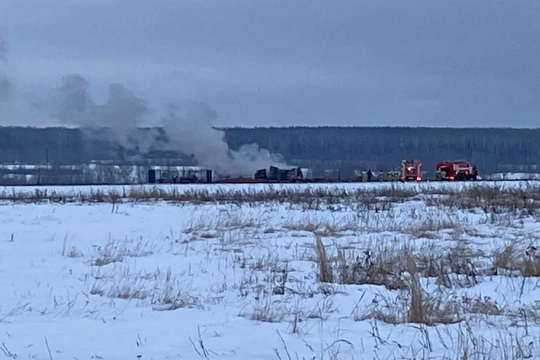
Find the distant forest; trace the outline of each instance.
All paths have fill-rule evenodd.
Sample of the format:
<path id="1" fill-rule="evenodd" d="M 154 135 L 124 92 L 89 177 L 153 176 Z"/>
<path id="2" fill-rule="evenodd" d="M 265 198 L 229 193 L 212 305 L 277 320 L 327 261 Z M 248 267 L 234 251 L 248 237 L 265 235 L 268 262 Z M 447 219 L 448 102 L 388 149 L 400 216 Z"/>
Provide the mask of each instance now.
<path id="1" fill-rule="evenodd" d="M 480 128 L 343 127 L 295 127 L 271 128 L 223 128 L 225 139 L 233 150 L 245 144 L 257 143 L 260 147 L 282 155 L 289 164 L 317 169 L 339 169 L 344 176 L 350 176 L 355 169 L 389 170 L 398 167 L 402 159 L 417 158 L 422 162 L 424 171 L 432 174 L 436 162 L 447 159 L 470 159 L 476 164 L 480 173 L 489 174 L 497 172 L 540 172 L 540 129 Z M 54 128 L 0 127 L 0 164 L 21 163 L 34 164 L 38 163 L 67 164 L 87 163 L 93 160 L 113 162 L 132 162 L 133 154 L 119 145 L 98 134 L 93 137 L 83 136 L 79 129 Z M 191 165 L 192 159 L 183 154 L 152 152 L 146 156 L 146 160 L 152 159 L 178 162 Z M 148 128 L 139 130 L 147 133 Z"/>
<path id="2" fill-rule="evenodd" d="M 435 162 L 448 159 L 464 159 L 473 161 L 477 166 L 480 173 L 511 172 L 535 172 L 540 170 L 540 129 L 482 128 L 448 128 L 376 127 L 289 127 L 285 128 L 233 128 L 225 129 L 227 142 L 233 148 L 237 148 L 243 144 L 253 142 L 273 152 L 280 153 L 292 164 L 316 168 L 338 168 L 345 174 L 357 169 L 387 170 L 399 166 L 402 159 L 418 158 L 423 164 L 423 171 L 434 173 Z"/>

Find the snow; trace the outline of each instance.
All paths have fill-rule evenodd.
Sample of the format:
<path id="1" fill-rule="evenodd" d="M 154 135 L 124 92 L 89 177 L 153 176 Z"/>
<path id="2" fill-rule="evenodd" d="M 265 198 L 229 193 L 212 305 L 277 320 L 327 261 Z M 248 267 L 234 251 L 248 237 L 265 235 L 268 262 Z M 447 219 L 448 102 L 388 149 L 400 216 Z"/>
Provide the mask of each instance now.
<path id="1" fill-rule="evenodd" d="M 481 273 L 490 268 L 489 255 L 511 243 L 520 249 L 539 244 L 540 217 L 535 214 L 517 217 L 514 213 L 489 214 L 430 205 L 419 197 L 379 210 L 363 209 L 352 203 L 310 207 L 272 200 L 261 204 L 167 202 L 139 203 L 59 204 L 51 203 L 27 204 L 4 201 L 0 210 L 0 358 L 35 359 L 278 359 L 444 359 L 460 359 L 466 347 L 495 360 L 505 353 L 511 358 L 540 359 L 540 327 L 534 317 L 540 307 L 538 278 L 518 275 Z M 446 254 L 462 244 L 471 252 L 477 275 L 474 281 L 463 275 L 450 274 L 451 279 L 468 283 L 445 290 L 444 300 L 494 302 L 508 314 L 467 314 L 467 322 L 430 326 L 418 324 L 390 324 L 365 316 L 375 309 L 399 309 L 404 293 L 377 285 L 325 284 L 318 282 L 315 243 L 318 234 L 331 254 L 337 246 L 361 258 L 366 250 L 388 252 L 393 249 L 400 258 L 406 246 L 417 254 Z M 510 182 L 471 183 L 262 185 L 162 185 L 164 190 L 190 191 L 204 189 L 213 192 L 243 189 L 264 192 L 270 187 L 294 189 L 317 188 L 349 190 L 359 188 L 461 189 L 478 186 L 527 187 L 532 183 Z M 71 195 L 112 189 L 121 194 L 133 187 L 67 187 L 39 188 Z M 442 291 L 433 278 L 421 278 L 422 286 L 430 295 Z M 33 192 L 39 187 L 0 187 L 0 193 Z M 526 323 L 510 315 L 527 310 L 531 315 Z M 284 294 L 278 293 L 285 270 L 287 277 Z M 470 353 L 469 359 L 483 358 Z"/>
<path id="2" fill-rule="evenodd" d="M 540 180 L 540 174 L 538 173 L 497 173 L 489 176 L 490 179 L 495 180 Z"/>

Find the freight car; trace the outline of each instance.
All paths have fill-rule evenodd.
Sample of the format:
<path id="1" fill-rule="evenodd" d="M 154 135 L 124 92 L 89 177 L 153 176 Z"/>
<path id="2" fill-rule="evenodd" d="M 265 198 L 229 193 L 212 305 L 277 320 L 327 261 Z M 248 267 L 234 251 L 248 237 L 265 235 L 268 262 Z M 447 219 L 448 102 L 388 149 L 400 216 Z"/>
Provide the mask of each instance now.
<path id="1" fill-rule="evenodd" d="M 213 174 L 212 170 L 200 168 L 201 167 L 175 166 L 169 166 L 161 167 L 157 166 L 149 169 L 148 172 L 148 183 L 157 183 L 172 184 L 177 183 L 181 184 L 194 183 L 213 183 Z"/>

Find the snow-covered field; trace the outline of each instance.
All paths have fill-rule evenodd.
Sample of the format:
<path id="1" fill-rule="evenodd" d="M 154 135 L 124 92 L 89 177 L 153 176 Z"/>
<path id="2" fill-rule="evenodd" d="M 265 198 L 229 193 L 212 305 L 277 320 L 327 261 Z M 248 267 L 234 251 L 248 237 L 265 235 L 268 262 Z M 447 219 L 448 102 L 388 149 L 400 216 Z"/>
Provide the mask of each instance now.
<path id="1" fill-rule="evenodd" d="M 164 186 L 160 187 L 77 187 L 0 188 L 0 359 L 270 359 L 276 360 L 313 359 L 540 359 L 540 256 L 535 249 L 540 239 L 540 184 L 483 182 L 462 184 L 373 184 Z"/>

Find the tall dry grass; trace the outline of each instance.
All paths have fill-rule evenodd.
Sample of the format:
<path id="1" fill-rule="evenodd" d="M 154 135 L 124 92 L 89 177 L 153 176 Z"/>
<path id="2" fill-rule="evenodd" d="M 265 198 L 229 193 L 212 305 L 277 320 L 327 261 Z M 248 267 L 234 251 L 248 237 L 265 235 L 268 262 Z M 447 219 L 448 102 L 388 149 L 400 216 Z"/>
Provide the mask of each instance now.
<path id="1" fill-rule="evenodd" d="M 393 205 L 412 200 L 422 200 L 429 206 L 466 210 L 479 210 L 487 214 L 496 214 L 511 213 L 515 215 L 537 215 L 540 208 L 540 185 L 532 184 L 519 187 L 506 187 L 477 184 L 470 184 L 461 188 L 454 186 L 435 186 L 409 187 L 393 184 L 392 186 L 376 187 L 359 186 L 354 188 L 336 186 L 313 186 L 281 187 L 267 186 L 264 190 L 247 187 L 218 188 L 211 190 L 207 187 L 187 188 L 180 186 L 163 187 L 155 186 L 143 187 L 139 186 L 116 188 L 102 188 L 67 192 L 47 189 L 35 189 L 34 191 L 6 190 L 0 192 L 0 201 L 15 203 L 110 203 L 114 204 L 122 202 L 141 203 L 161 201 L 202 204 L 208 203 L 223 204 L 250 204 L 269 203 L 299 205 L 305 210 L 338 209 L 343 206 L 357 210 L 382 211 L 390 210 Z"/>

